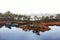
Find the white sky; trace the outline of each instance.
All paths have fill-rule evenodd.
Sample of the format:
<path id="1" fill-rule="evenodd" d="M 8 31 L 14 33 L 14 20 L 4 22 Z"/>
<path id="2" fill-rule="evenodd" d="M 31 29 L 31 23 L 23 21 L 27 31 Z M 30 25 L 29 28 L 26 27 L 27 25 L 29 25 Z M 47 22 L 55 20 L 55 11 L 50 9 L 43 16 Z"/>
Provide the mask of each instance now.
<path id="1" fill-rule="evenodd" d="M 0 12 L 3 12 L 10 11 L 14 13 L 22 14 L 31 15 L 39 15 L 40 13 L 44 13 L 42 14 L 47 13 L 52 13 L 50 14 L 56 13 L 60 13 L 60 0 L 0 0 Z"/>

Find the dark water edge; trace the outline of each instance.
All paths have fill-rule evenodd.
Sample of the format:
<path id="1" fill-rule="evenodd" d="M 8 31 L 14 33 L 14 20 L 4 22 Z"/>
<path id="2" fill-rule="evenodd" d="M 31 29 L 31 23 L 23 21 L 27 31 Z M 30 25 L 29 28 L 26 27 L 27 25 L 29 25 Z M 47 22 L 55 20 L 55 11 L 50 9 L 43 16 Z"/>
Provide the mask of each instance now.
<path id="1" fill-rule="evenodd" d="M 33 31 L 34 30 L 28 31 L 24 31 L 20 28 L 12 27 L 11 29 L 7 28 L 4 26 L 1 28 L 0 29 L 0 40 L 60 40 L 60 26 L 48 26 L 52 29 L 51 30 L 43 32 L 39 32 L 40 34 L 41 35 L 37 35 L 31 31 Z"/>

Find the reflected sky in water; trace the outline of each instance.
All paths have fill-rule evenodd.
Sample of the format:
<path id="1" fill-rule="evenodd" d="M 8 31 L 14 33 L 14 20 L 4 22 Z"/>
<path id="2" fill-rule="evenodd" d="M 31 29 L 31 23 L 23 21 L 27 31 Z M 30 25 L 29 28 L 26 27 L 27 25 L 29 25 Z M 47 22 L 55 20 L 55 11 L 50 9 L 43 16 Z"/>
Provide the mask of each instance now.
<path id="1" fill-rule="evenodd" d="M 60 40 L 60 26 L 48 26 L 52 29 L 51 30 L 43 32 L 40 32 L 40 35 L 36 35 L 36 34 L 31 31 L 33 30 L 29 31 L 24 31 L 20 28 L 12 27 L 12 29 L 6 28 L 5 26 L 1 28 L 0 29 L 0 40 Z"/>

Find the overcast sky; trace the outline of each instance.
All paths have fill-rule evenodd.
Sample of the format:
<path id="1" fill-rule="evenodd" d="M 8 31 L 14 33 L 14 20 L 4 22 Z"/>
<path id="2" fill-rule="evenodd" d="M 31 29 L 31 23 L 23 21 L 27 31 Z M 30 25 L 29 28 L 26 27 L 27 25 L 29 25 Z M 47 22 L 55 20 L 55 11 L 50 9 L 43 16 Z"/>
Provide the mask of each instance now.
<path id="1" fill-rule="evenodd" d="M 52 13 L 50 14 L 56 13 L 60 13 L 60 0 L 0 0 L 0 12 L 3 12 L 10 11 L 14 13 L 22 14 L 31 15 L 40 15 L 41 12 L 41 14 L 44 13 L 42 14 L 49 13 L 49 14 Z"/>

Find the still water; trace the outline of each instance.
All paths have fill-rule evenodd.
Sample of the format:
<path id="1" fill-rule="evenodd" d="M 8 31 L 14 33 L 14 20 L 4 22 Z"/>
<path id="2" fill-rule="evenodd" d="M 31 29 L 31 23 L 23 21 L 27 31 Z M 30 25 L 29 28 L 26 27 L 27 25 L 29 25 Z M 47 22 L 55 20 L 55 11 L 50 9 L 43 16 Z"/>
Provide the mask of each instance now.
<path id="1" fill-rule="evenodd" d="M 21 28 L 12 27 L 11 29 L 8 28 L 4 26 L 1 28 L 0 29 L 0 40 L 60 40 L 60 26 L 50 26 L 48 27 L 52 29 L 51 30 L 43 32 L 39 32 L 39 35 L 36 35 L 38 34 L 31 32 L 34 30 L 26 31 L 25 31 Z"/>

